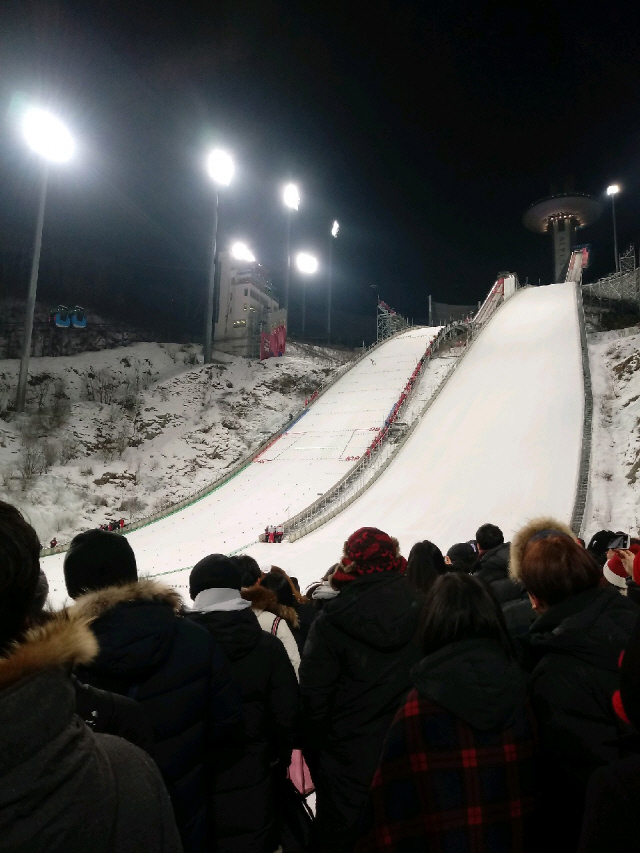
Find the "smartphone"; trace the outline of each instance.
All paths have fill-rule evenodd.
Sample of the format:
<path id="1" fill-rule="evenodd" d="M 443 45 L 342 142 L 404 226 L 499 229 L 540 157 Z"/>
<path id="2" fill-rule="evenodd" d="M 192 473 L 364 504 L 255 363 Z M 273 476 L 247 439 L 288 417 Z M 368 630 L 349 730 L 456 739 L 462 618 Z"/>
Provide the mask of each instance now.
<path id="1" fill-rule="evenodd" d="M 630 546 L 630 535 L 626 534 L 618 536 L 611 540 L 608 546 L 610 550 L 628 550 Z"/>

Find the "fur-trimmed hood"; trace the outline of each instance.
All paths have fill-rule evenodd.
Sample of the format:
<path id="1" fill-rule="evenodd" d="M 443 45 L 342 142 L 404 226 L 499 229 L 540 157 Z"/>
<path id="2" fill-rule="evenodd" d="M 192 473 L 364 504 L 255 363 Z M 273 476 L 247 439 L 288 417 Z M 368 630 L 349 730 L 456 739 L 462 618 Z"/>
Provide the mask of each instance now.
<path id="1" fill-rule="evenodd" d="M 0 690 L 7 688 L 24 678 L 54 667 L 84 665 L 88 664 L 98 655 L 98 643 L 89 626 L 91 620 L 69 610 L 63 610 L 51 615 L 44 624 L 29 629 L 20 642 L 16 642 L 0 660 Z"/>
<path id="2" fill-rule="evenodd" d="M 99 652 L 91 667 L 91 671 L 106 680 L 101 683 L 118 692 L 120 683 L 142 682 L 164 665 L 175 643 L 177 623 L 182 621 L 183 602 L 177 591 L 155 580 L 145 579 L 138 581 L 91 592 L 78 598 L 71 612 L 93 620 L 92 627 L 99 644 Z"/>
<path id="3" fill-rule="evenodd" d="M 521 582 L 521 566 L 525 548 L 531 537 L 545 530 L 556 530 L 569 536 L 577 543 L 577 538 L 569 526 L 555 518 L 543 516 L 531 520 L 513 536 L 511 543 L 509 566 L 509 575 L 512 580 Z"/>
<path id="4" fill-rule="evenodd" d="M 241 595 L 244 599 L 250 602 L 253 610 L 258 612 L 267 611 L 275 615 L 285 619 L 291 628 L 299 628 L 299 620 L 296 610 L 292 607 L 281 605 L 278 601 L 273 591 L 263 587 L 259 584 L 252 585 L 254 586 L 242 588 Z"/>
<path id="5" fill-rule="evenodd" d="M 183 602 L 179 592 L 153 579 L 142 579 L 138 581 L 118 586 L 113 586 L 87 593 L 76 600 L 75 604 L 71 607 L 71 611 L 90 619 L 97 619 L 118 605 L 124 603 L 144 603 L 169 605 L 177 614 L 183 610 Z"/>

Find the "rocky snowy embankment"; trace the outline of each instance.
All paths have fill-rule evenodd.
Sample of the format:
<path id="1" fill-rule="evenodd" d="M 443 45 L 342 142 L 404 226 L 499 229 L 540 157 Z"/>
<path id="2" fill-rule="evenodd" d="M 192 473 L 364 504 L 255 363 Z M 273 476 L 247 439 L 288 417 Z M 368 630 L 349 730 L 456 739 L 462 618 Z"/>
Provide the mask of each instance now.
<path id="1" fill-rule="evenodd" d="M 584 527 L 587 537 L 599 529 L 625 530 L 637 535 L 640 528 L 640 471 L 632 477 L 628 477 L 640 453 L 640 329 L 631 329 L 598 333 L 589 336 L 589 351 L 594 403 L 590 488 Z"/>
<path id="2" fill-rule="evenodd" d="M 18 372 L 18 360 L 0 360 L 0 498 L 19 506 L 35 526 L 45 546 L 54 535 L 60 543 L 82 530 L 122 516 L 128 522 L 166 507 L 214 481 L 276 431 L 313 391 L 332 375 L 349 354 L 292 346 L 286 357 L 259 362 L 216 352 L 213 365 L 199 365 L 201 347 L 146 343 L 66 357 L 31 359 L 27 414 L 18 416 L 9 412 Z"/>

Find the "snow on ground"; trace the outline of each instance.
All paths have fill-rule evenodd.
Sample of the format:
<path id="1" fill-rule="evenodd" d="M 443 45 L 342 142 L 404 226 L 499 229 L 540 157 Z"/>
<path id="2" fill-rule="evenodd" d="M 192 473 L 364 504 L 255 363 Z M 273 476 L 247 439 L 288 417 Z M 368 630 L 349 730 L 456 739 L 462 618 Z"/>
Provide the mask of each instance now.
<path id="1" fill-rule="evenodd" d="M 311 534 L 289 544 L 252 546 L 246 550 L 261 562 L 272 561 L 295 574 L 303 586 L 319 578 L 340 557 L 344 540 L 359 526 L 377 526 L 398 538 L 405 556 L 416 541 L 430 539 L 444 550 L 456 542 L 470 539 L 482 522 L 497 523 L 508 538 L 528 519 L 544 512 L 569 522 L 572 513 L 579 466 L 583 412 L 581 349 L 573 283 L 522 290 L 501 308 L 476 341 L 400 453 L 373 486 L 350 507 Z"/>
<path id="2" fill-rule="evenodd" d="M 64 357 L 30 359 L 29 415 L 14 418 L 5 414 L 10 391 L 15 389 L 18 360 L 0 360 L 0 435 L 0 497 L 17 505 L 27 514 L 45 544 L 55 535 L 60 543 L 68 540 L 77 532 L 121 516 L 127 521 L 152 513 L 188 495 L 216 479 L 283 425 L 309 394 L 330 377 L 343 356 L 292 349 L 292 354 L 261 362 L 214 352 L 215 364 L 199 365 L 199 347 L 189 345 L 139 343 L 131 346 Z M 45 456 L 52 463 L 46 472 L 37 474 Z"/>
<path id="3" fill-rule="evenodd" d="M 589 492 L 583 530 L 587 539 L 599 529 L 623 530 L 637 535 L 640 525 L 640 483 L 626 477 L 636 459 L 640 449 L 640 333 L 628 335 L 625 330 L 593 334 L 589 340 L 589 352 L 594 404 L 592 446 Z"/>
<path id="4" fill-rule="evenodd" d="M 128 534 L 142 574 L 170 573 L 167 579 L 184 588 L 184 574 L 176 571 L 190 566 L 207 553 L 235 551 L 255 542 L 267 524 L 279 522 L 303 509 L 342 477 L 379 430 L 437 329 L 417 328 L 391 339 L 358 363 L 321 397 L 272 445 L 231 480 L 196 503 L 175 514 Z M 43 559 L 43 566 L 50 580 L 53 601 L 58 604 L 64 595 L 61 572 L 63 554 Z M 274 359 L 267 363 L 275 373 Z"/>

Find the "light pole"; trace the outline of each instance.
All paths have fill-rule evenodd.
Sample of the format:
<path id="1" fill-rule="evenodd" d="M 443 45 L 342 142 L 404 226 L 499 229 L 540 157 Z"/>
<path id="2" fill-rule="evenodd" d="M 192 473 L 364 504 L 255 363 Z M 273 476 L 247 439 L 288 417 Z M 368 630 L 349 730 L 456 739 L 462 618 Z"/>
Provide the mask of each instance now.
<path id="1" fill-rule="evenodd" d="M 299 271 L 305 275 L 314 274 L 318 268 L 318 261 L 316 257 L 308 253 L 301 252 L 296 255 L 296 265 Z M 305 283 L 305 279 L 303 279 L 302 293 L 303 297 L 302 306 L 302 338 L 305 334 L 306 312 L 306 301 L 305 296 L 306 292 Z"/>
<path id="2" fill-rule="evenodd" d="M 221 149 L 217 148 L 210 153 L 207 162 L 207 168 L 209 175 L 215 184 L 215 200 L 212 244 L 205 324 L 205 335 L 203 351 L 203 363 L 212 363 L 212 342 L 214 303 L 216 263 L 218 227 L 219 186 L 228 186 L 233 178 L 234 170 L 233 161 L 229 154 Z"/>
<path id="3" fill-rule="evenodd" d="M 45 110 L 34 108 L 25 113 L 22 127 L 25 138 L 29 147 L 43 158 L 39 203 L 36 227 L 29 289 L 25 316 L 23 348 L 20 365 L 16 401 L 16 412 L 24 412 L 35 307 L 47 190 L 49 162 L 66 162 L 72 157 L 75 146 L 70 133 L 63 123 Z"/>
<path id="4" fill-rule="evenodd" d="M 293 183 L 289 183 L 284 187 L 283 194 L 283 199 L 284 203 L 287 208 L 287 223 L 286 238 L 287 260 L 285 283 L 285 287 L 284 308 L 287 313 L 287 325 L 288 323 L 288 309 L 291 261 L 290 236 L 291 232 L 291 214 L 293 210 L 298 211 L 300 202 L 300 195 L 297 185 Z"/>
<path id="5" fill-rule="evenodd" d="M 328 281 L 328 302 L 327 325 L 327 344 L 330 344 L 331 334 L 331 302 L 332 280 L 332 252 L 333 240 L 338 237 L 339 228 L 339 224 L 337 220 L 334 220 L 331 229 L 329 241 L 329 258 Z"/>
<path id="6" fill-rule="evenodd" d="M 617 273 L 619 270 L 619 263 L 617 237 L 617 230 L 615 208 L 615 197 L 620 191 L 620 187 L 616 184 L 608 185 L 606 192 L 611 197 L 614 244 L 615 268 Z"/>

